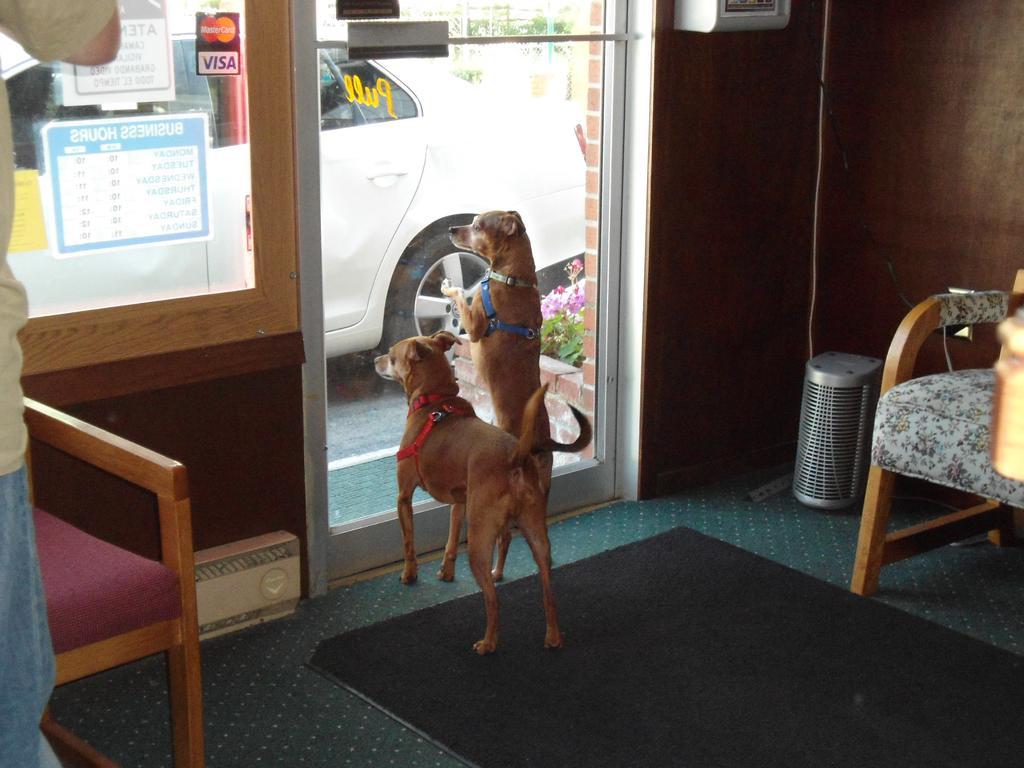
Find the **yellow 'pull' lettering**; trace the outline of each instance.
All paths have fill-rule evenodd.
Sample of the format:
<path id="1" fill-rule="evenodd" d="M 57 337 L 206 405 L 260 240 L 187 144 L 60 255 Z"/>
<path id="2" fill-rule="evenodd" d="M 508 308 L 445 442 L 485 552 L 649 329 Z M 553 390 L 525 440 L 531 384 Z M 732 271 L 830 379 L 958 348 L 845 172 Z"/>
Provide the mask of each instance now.
<path id="1" fill-rule="evenodd" d="M 377 79 L 376 88 L 377 92 L 385 99 L 388 115 L 392 118 L 398 119 L 393 109 L 392 90 L 390 84 L 385 78 L 382 77 Z"/>
<path id="2" fill-rule="evenodd" d="M 382 77 L 378 78 L 373 89 L 365 88 L 359 75 L 345 75 L 343 79 L 347 97 L 349 101 L 365 105 L 375 109 L 379 108 L 381 98 L 384 99 L 388 115 L 392 118 L 398 119 L 393 107 L 393 99 L 392 88 L 389 81 Z"/>

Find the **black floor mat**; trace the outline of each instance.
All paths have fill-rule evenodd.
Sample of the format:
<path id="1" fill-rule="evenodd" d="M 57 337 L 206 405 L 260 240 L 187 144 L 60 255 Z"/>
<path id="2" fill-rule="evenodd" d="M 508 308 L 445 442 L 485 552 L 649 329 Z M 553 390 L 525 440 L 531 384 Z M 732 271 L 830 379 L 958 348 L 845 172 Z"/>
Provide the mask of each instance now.
<path id="1" fill-rule="evenodd" d="M 309 665 L 468 762 L 482 766 L 666 766 L 759 768 L 928 767 L 1018 767 L 1024 757 L 1024 733 L 1019 726 L 1024 704 L 1024 658 L 832 586 L 683 527 L 555 570 L 554 580 L 566 646 L 560 651 L 543 650 L 544 621 L 536 576 L 498 587 L 502 621 L 499 651 L 480 658 L 470 649 L 485 627 L 482 596 L 476 594 L 340 635 L 321 643 Z"/>

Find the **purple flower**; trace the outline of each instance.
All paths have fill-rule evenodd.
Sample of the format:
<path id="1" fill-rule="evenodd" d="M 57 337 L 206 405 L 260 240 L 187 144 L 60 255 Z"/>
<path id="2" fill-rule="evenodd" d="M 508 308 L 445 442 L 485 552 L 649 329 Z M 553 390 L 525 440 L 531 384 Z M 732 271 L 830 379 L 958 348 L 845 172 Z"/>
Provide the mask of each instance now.
<path id="1" fill-rule="evenodd" d="M 571 315 L 577 315 L 583 310 L 585 299 L 582 283 L 574 282 L 568 287 L 558 286 L 546 295 L 542 300 L 541 306 L 543 318 L 549 319 L 560 314 Z"/>
<path id="2" fill-rule="evenodd" d="M 585 304 L 585 298 L 583 285 L 578 279 L 584 269 L 584 263 L 577 257 L 564 268 L 569 280 L 569 286 L 558 286 L 543 297 L 541 306 L 543 319 L 548 320 L 563 314 L 568 319 L 579 321 L 583 318 L 581 314 Z"/>

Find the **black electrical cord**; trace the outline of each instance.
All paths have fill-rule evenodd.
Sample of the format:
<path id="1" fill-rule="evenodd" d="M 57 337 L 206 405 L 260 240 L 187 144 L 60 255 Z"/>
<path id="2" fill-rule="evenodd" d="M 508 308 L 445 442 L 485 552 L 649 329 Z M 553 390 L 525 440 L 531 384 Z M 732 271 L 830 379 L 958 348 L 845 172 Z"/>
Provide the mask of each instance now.
<path id="1" fill-rule="evenodd" d="M 822 71 L 821 52 L 825 31 L 822 25 L 820 38 L 814 37 L 811 25 L 808 25 L 808 36 L 816 53 L 815 58 L 815 78 L 819 86 L 832 136 L 841 159 L 846 183 L 845 190 L 849 197 L 853 184 L 853 178 L 846 146 L 843 140 L 838 118 L 835 113 L 832 92 L 828 84 L 817 75 Z M 909 300 L 904 293 L 900 285 L 893 260 L 874 236 L 857 209 L 857 222 L 865 238 L 879 255 L 889 276 L 898 297 L 907 308 L 913 308 L 916 303 Z M 817 15 L 821 4 L 819 0 L 812 0 L 810 5 L 812 15 Z"/>

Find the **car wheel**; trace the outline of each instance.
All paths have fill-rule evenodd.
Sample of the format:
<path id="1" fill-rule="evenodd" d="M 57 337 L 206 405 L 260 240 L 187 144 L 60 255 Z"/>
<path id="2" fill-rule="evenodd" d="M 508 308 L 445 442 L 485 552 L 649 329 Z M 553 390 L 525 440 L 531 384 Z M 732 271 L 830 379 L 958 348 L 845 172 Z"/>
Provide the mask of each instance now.
<path id="1" fill-rule="evenodd" d="M 470 221 L 472 217 L 467 217 L 462 221 L 452 221 L 433 228 L 410 244 L 395 270 L 388 293 L 380 348 L 385 351 L 396 342 L 413 335 L 430 335 L 443 329 L 459 335 L 462 331 L 462 325 L 454 302 L 441 293 L 441 282 L 447 278 L 452 285 L 462 288 L 471 303 L 488 268 L 486 260 L 476 254 L 458 249 L 449 238 L 448 227 Z"/>

